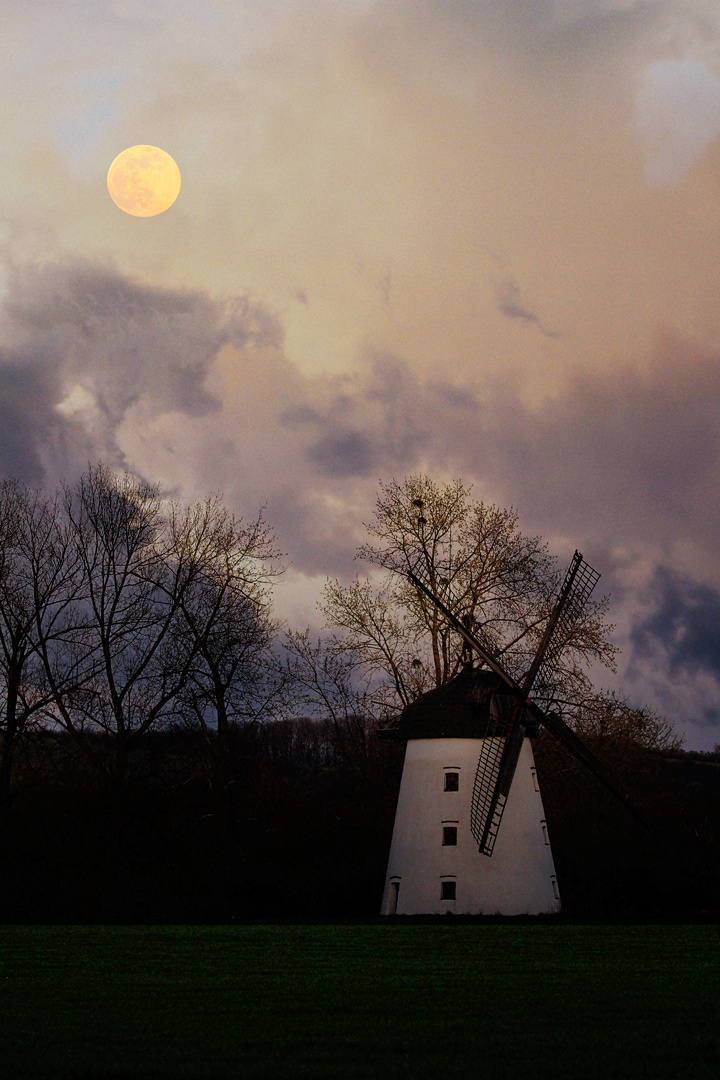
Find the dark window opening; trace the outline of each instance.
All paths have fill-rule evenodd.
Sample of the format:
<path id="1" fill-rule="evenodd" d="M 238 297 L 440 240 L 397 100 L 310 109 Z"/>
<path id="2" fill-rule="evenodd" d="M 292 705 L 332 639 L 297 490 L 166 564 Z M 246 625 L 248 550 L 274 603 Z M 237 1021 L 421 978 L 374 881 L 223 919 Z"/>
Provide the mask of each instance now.
<path id="1" fill-rule="evenodd" d="M 444 791 L 459 791 L 459 774 L 456 772 L 445 772 L 445 780 Z"/>
<path id="2" fill-rule="evenodd" d="M 443 826 L 443 838 L 442 842 L 443 846 L 457 846 L 457 826 Z"/>
<path id="3" fill-rule="evenodd" d="M 389 914 L 396 914 L 398 901 L 399 889 L 400 881 L 392 881 L 390 888 L 390 893 Z"/>
<path id="4" fill-rule="evenodd" d="M 456 900 L 456 881 L 443 881 L 441 884 L 441 900 Z"/>

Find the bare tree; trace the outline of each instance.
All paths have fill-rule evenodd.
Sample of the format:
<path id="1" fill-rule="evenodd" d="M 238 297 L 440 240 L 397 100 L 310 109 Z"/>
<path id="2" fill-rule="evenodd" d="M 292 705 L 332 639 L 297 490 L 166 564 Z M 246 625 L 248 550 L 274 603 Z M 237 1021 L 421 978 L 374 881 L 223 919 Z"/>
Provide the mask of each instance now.
<path id="1" fill-rule="evenodd" d="M 358 676 L 359 658 L 353 656 L 346 644 L 335 637 L 320 638 L 314 642 L 310 639 L 309 631 L 288 632 L 285 637 L 285 672 L 295 714 L 331 724 L 338 748 L 343 749 L 351 745 L 354 752 L 360 750 L 361 758 L 366 756 L 368 726 L 374 719 L 376 708 L 373 698 L 372 682 L 366 677 Z"/>
<path id="2" fill-rule="evenodd" d="M 376 697 L 383 697 L 388 710 L 405 705 L 424 690 L 447 683 L 458 671 L 462 661 L 462 640 L 439 611 L 407 577 L 407 571 L 421 566 L 437 595 L 446 600 L 497 658 L 518 677 L 528 668 L 558 592 L 561 574 L 540 538 L 525 536 L 518 527 L 516 512 L 471 500 L 471 491 L 459 481 L 438 485 L 424 475 L 382 485 L 373 521 L 366 527 L 374 541 L 359 548 L 358 557 L 386 572 L 378 584 L 358 578 L 348 587 L 329 581 L 322 606 L 329 626 L 342 631 L 342 640 L 361 666 L 383 676 Z M 572 627 L 556 670 L 553 691 L 568 701 L 586 697 L 590 689 L 585 665 L 596 660 L 612 668 L 616 649 L 607 639 L 611 628 L 602 620 L 606 605 L 603 600 L 589 603 L 583 617 Z"/>
<path id="3" fill-rule="evenodd" d="M 15 480 L 4 480 L 0 486 L 0 671 L 2 706 L 0 725 L 0 807 L 7 808 L 10 801 L 12 766 L 21 741 L 32 725 L 42 719 L 54 696 L 46 677 L 42 657 L 65 647 L 73 632 L 73 611 L 78 592 L 77 564 L 70 547 L 68 532 L 63 523 L 57 496 L 53 499 L 19 486 Z M 63 672 L 56 680 L 57 693 L 64 693 L 77 686 L 78 674 L 71 663 L 65 663 Z"/>
<path id="4" fill-rule="evenodd" d="M 674 752 L 681 749 L 684 739 L 674 728 L 670 720 L 659 715 L 649 707 L 636 707 L 615 693 L 596 693 L 579 703 L 574 714 L 574 726 L 583 739 L 601 754 L 610 748 L 616 758 L 627 761 L 638 751 Z"/>
<path id="5" fill-rule="evenodd" d="M 140 736 L 170 712 L 174 699 L 186 681 L 195 650 L 179 631 L 179 606 L 184 591 L 191 585 L 199 570 L 192 553 L 177 548 L 163 512 L 157 489 L 126 474 L 120 478 L 101 464 L 88 469 L 73 488 L 65 489 L 64 508 L 73 561 L 78 567 L 81 586 L 74 632 L 60 653 L 42 648 L 46 676 L 53 695 L 52 718 L 68 731 L 92 762 L 121 786 L 127 775 L 129 748 Z M 67 694 L 67 667 L 76 672 L 76 689 Z"/>
<path id="6" fill-rule="evenodd" d="M 175 515 L 172 521 L 175 551 L 198 566 L 198 571 L 180 596 L 180 632 L 191 642 L 193 657 L 177 706 L 201 728 L 209 759 L 208 774 L 212 789 L 219 797 L 225 788 L 231 724 L 255 722 L 269 712 L 280 691 L 280 681 L 269 652 L 278 628 L 272 617 L 271 584 L 282 571 L 273 536 L 261 512 L 253 522 L 238 521 L 215 496 L 190 508 L 183 517 Z"/>

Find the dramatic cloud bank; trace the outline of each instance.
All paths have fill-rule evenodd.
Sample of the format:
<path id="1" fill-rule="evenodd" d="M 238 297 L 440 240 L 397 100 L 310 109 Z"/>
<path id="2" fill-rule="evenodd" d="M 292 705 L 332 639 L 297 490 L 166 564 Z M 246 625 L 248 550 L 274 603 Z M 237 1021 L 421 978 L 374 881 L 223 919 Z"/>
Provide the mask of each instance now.
<path id="1" fill-rule="evenodd" d="M 641 373 L 630 367 L 606 374 L 569 376 L 564 388 L 540 410 L 526 405 L 519 393 L 501 382 L 472 385 L 445 376 L 417 377 L 406 362 L 387 354 L 365 354 L 353 375 L 304 376 L 283 354 L 281 324 L 267 310 L 241 298 L 219 304 L 206 296 L 139 285 L 110 270 L 69 263 L 13 279 L 6 298 L 2 362 L 3 470 L 33 483 L 54 482 L 99 457 L 137 472 L 188 498 L 220 488 L 235 508 L 250 515 L 264 504 L 297 573 L 315 580 L 354 573 L 353 556 L 372 506 L 378 480 L 421 470 L 474 482 L 477 496 L 517 507 L 527 530 L 542 532 L 563 559 L 578 545 L 603 572 L 622 631 L 630 687 L 667 711 L 681 710 L 692 700 L 697 733 L 718 734 L 720 594 L 715 584 L 720 508 L 712 496 L 720 479 L 720 366 L 717 359 L 668 338 L 659 341 L 653 363 Z"/>

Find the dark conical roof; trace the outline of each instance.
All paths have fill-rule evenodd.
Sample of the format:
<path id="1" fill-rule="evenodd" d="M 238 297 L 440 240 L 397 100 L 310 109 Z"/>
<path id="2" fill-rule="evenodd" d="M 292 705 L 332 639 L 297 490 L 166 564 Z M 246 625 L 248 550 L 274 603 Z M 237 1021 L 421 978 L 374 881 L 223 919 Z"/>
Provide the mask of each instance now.
<path id="1" fill-rule="evenodd" d="M 493 734 L 498 721 L 490 714 L 490 699 L 495 695 L 507 695 L 507 688 L 501 678 L 492 671 L 467 666 L 449 683 L 424 694 L 406 707 L 401 715 L 396 737 L 402 739 L 439 738 L 484 738 Z"/>

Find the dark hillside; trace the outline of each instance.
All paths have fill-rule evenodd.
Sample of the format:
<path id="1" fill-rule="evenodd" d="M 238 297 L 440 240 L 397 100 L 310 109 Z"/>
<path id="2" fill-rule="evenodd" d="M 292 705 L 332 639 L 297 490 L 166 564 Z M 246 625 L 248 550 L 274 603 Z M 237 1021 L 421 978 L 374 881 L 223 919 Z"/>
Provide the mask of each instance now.
<path id="1" fill-rule="evenodd" d="M 137 747 L 129 780 L 121 788 L 98 780 L 72 743 L 45 732 L 36 733 L 17 765 L 13 802 L 0 837 L 0 921 L 11 922 L 222 922 L 272 918 L 356 918 L 376 915 L 379 908 L 402 764 L 403 745 L 378 741 L 370 729 L 362 740 L 348 738 L 328 725 L 288 721 L 231 732 L 227 787 L 218 799 L 204 774 L 201 738 L 181 729 L 151 733 Z M 652 827 L 648 831 L 551 744 L 536 741 L 539 770 L 565 910 L 570 916 L 600 918 L 653 914 L 665 917 L 720 909 L 720 756 L 639 751 L 612 762 L 645 810 Z"/>
<path id="2" fill-rule="evenodd" d="M 663 914 L 720 909 L 720 755 L 680 751 L 656 752 L 638 749 L 623 756 L 608 755 L 606 748 L 590 747 L 601 753 L 642 808 L 648 827 L 639 823 L 589 775 L 583 772 L 544 739 L 536 747 L 538 767 L 565 909 L 572 913 L 602 916 L 648 913 Z"/>

